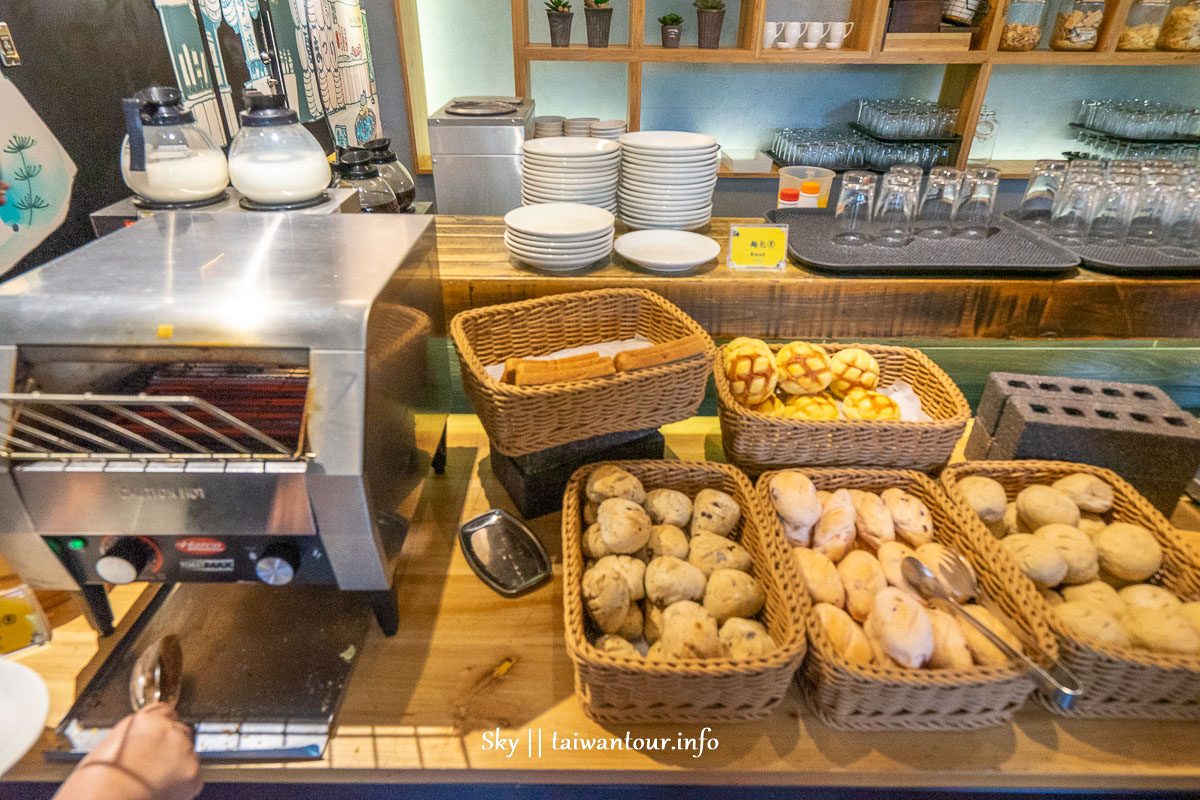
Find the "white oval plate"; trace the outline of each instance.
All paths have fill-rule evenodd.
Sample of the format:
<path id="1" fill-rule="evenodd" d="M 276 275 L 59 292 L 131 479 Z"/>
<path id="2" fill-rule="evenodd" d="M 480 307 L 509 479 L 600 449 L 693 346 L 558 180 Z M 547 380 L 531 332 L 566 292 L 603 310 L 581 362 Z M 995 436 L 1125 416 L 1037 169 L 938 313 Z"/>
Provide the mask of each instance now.
<path id="1" fill-rule="evenodd" d="M 50 701 L 48 690 L 42 678 L 35 671 L 20 663 L 0 659 L 0 732 L 0 776 L 6 772 L 25 756 L 37 741 L 43 732 L 49 711 Z"/>
<path id="2" fill-rule="evenodd" d="M 606 206 L 615 201 L 616 197 L 613 193 L 591 195 L 587 194 L 557 194 L 523 191 L 523 197 L 534 203 L 552 203 L 561 202 L 578 203 L 587 205 Z"/>
<path id="3" fill-rule="evenodd" d="M 711 206 L 700 210 L 676 213 L 647 212 L 635 209 L 620 208 L 619 214 L 623 218 L 628 218 L 650 223 L 674 223 L 691 221 L 711 217 Z"/>
<path id="4" fill-rule="evenodd" d="M 597 192 L 615 189 L 618 184 L 617 176 L 594 180 L 570 179 L 558 181 L 530 176 L 524 176 L 521 183 L 523 187 L 552 191 L 562 191 L 566 190 L 575 191 Z"/>
<path id="5" fill-rule="evenodd" d="M 526 154 L 550 156 L 555 157 L 580 157 L 619 153 L 620 145 L 608 140 L 594 139 L 587 137 L 547 137 L 524 142 L 523 150 Z"/>
<path id="6" fill-rule="evenodd" d="M 506 231 L 505 236 L 506 242 L 530 252 L 559 253 L 579 253 L 593 251 L 606 243 L 611 243 L 614 234 L 610 232 L 596 239 L 566 242 L 553 242 L 526 237 L 514 231 Z"/>
<path id="7" fill-rule="evenodd" d="M 652 197 L 676 197 L 687 194 L 704 193 L 710 193 L 715 187 L 717 182 L 715 178 L 702 182 L 682 185 L 659 183 L 650 183 L 634 180 L 632 176 L 623 176 L 618 185 L 620 190 L 637 195 L 646 195 Z"/>
<path id="8" fill-rule="evenodd" d="M 622 148 L 622 158 L 626 159 L 633 158 L 650 161 L 669 163 L 688 161 L 708 161 L 720 158 L 720 150 L 716 150 L 691 153 L 679 153 L 675 151 L 645 151 L 626 148 Z"/>
<path id="9" fill-rule="evenodd" d="M 646 184 L 691 185 L 708 185 L 715 177 L 713 172 L 668 174 L 664 173 L 646 172 L 630 169 L 622 172 L 622 178 L 627 177 L 637 182 Z"/>
<path id="10" fill-rule="evenodd" d="M 647 223 L 625 218 L 621 219 L 627 227 L 637 230 L 694 230 L 702 228 L 709 224 L 711 218 L 706 218 L 695 222 L 687 223 Z"/>
<path id="11" fill-rule="evenodd" d="M 659 229 L 625 234 L 616 239 L 614 248 L 619 255 L 647 269 L 665 272 L 683 271 L 707 263 L 720 255 L 720 245 L 711 238 L 699 234 Z"/>
<path id="12" fill-rule="evenodd" d="M 597 259 L 611 252 L 612 246 L 611 240 L 601 245 L 585 251 L 550 251 L 525 248 L 516 243 L 506 240 L 506 248 L 513 254 L 525 258 L 536 258 L 550 263 L 572 261 L 588 261 Z"/>
<path id="13" fill-rule="evenodd" d="M 642 204 L 619 197 L 618 206 L 621 211 L 645 217 L 672 216 L 697 215 L 712 206 L 711 200 L 685 206 L 652 205 Z"/>
<path id="14" fill-rule="evenodd" d="M 639 188 L 629 183 L 622 182 L 618 186 L 618 192 L 631 198 L 651 202 L 681 202 L 700 197 L 711 197 L 714 189 L 710 184 L 682 186 L 664 185 L 650 189 Z"/>
<path id="15" fill-rule="evenodd" d="M 708 135 L 681 131 L 638 131 L 624 134 L 620 139 L 621 144 L 640 148 L 656 150 L 700 149 L 719 146 L 716 139 Z"/>
<path id="16" fill-rule="evenodd" d="M 577 173 L 550 173 L 538 171 L 525 167 L 522 174 L 524 178 L 557 183 L 568 182 L 608 181 L 615 177 L 619 177 L 615 171 L 604 173 L 581 172 Z"/>
<path id="17" fill-rule="evenodd" d="M 609 257 L 611 253 L 611 246 L 595 253 L 566 257 L 557 257 L 543 254 L 525 253 L 510 250 L 510 254 L 523 262 L 537 266 L 567 268 L 581 267 Z"/>
<path id="18" fill-rule="evenodd" d="M 580 203 L 549 203 L 522 207 L 508 212 L 504 218 L 506 226 L 531 235 L 551 239 L 583 237 L 610 229 L 614 223 L 612 214 L 602 209 Z"/>

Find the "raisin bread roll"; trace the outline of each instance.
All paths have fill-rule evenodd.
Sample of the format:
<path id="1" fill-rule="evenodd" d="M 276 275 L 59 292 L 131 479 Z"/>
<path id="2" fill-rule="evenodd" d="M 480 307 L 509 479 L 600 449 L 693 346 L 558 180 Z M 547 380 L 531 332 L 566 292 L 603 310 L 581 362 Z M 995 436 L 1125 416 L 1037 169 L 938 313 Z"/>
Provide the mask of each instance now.
<path id="1" fill-rule="evenodd" d="M 930 609 L 928 613 L 930 618 L 933 634 L 933 650 L 927 666 L 931 668 L 966 669 L 974 665 L 973 657 L 956 619 L 948 613 L 937 609 Z"/>
<path id="2" fill-rule="evenodd" d="M 758 613 L 764 606 L 766 597 L 764 589 L 758 580 L 745 572 L 732 569 L 717 569 L 709 577 L 703 600 L 703 607 L 716 618 L 720 624 L 732 617 L 749 618 Z"/>
<path id="3" fill-rule="evenodd" d="M 661 488 L 652 490 L 646 494 L 643 505 L 654 525 L 669 525 L 683 529 L 691 519 L 692 503 L 685 493 L 672 489 Z"/>
<path id="4" fill-rule="evenodd" d="M 855 525 L 857 538 L 871 549 L 876 551 L 883 543 L 895 540 L 894 524 L 891 515 L 883 501 L 877 494 L 860 490 L 849 490 L 855 511 Z"/>
<path id="5" fill-rule="evenodd" d="M 752 561 L 750 553 L 739 544 L 722 536 L 701 531 L 696 533 L 690 541 L 687 561 L 699 570 L 707 579 L 716 569 L 727 568 L 747 572 L 751 569 Z"/>
<path id="6" fill-rule="evenodd" d="M 908 557 L 916 557 L 916 551 L 901 542 L 887 542 L 879 548 L 877 555 L 880 566 L 888 584 L 903 591 L 911 593 L 913 591 L 903 577 L 901 567 L 903 560 Z"/>
<path id="7" fill-rule="evenodd" d="M 928 662 L 933 652 L 933 629 L 927 610 L 912 594 L 888 586 L 875 596 L 873 608 L 864 628 L 868 635 L 877 639 L 887 655 L 901 665 L 911 668 L 920 668 Z"/>
<path id="8" fill-rule="evenodd" d="M 814 603 L 825 603 L 844 608 L 846 596 L 839 568 L 826 556 L 808 548 L 791 548 L 791 554 L 800 572 L 809 595 Z"/>
<path id="9" fill-rule="evenodd" d="M 621 572 L 611 567 L 603 568 L 594 566 L 584 572 L 582 580 L 582 593 L 586 610 L 591 618 L 604 633 L 615 634 L 620 630 L 626 619 L 631 603 L 628 581 Z"/>
<path id="10" fill-rule="evenodd" d="M 850 550 L 855 538 L 855 510 L 850 493 L 845 489 L 837 489 L 823 504 L 822 515 L 814 530 L 812 543 L 813 549 L 825 555 L 836 563 Z"/>
<path id="11" fill-rule="evenodd" d="M 678 558 L 666 556 L 653 559 L 647 566 L 645 574 L 645 593 L 650 602 L 660 606 L 665 607 L 680 601 L 697 601 L 703 599 L 706 582 L 704 574 L 694 566 Z"/>
<path id="12" fill-rule="evenodd" d="M 892 517 L 896 538 L 915 548 L 933 541 L 933 518 L 928 508 L 921 499 L 900 488 L 889 488 L 880 493 L 880 497 Z"/>
<path id="13" fill-rule="evenodd" d="M 866 635 L 856 622 L 842 609 L 827 603 L 817 603 L 813 610 L 824 632 L 837 652 L 853 664 L 868 665 L 873 661 L 872 648 Z"/>
<path id="14" fill-rule="evenodd" d="M 633 554 L 642 549 L 648 541 L 651 524 L 648 516 L 642 507 L 633 501 L 622 498 L 610 498 L 602 501 L 597 512 L 601 538 L 610 552 L 616 554 Z"/>
<path id="15" fill-rule="evenodd" d="M 694 536 L 699 530 L 723 536 L 730 536 L 734 531 L 741 517 L 741 510 L 736 500 L 731 496 L 723 491 L 705 488 L 696 494 L 692 510 L 691 531 Z"/>
<path id="16" fill-rule="evenodd" d="M 858 622 L 866 621 L 872 610 L 875 596 L 889 585 L 878 560 L 868 552 L 857 550 L 848 553 L 836 567 L 841 586 L 844 587 L 846 599 L 845 607 L 849 614 Z"/>
<path id="17" fill-rule="evenodd" d="M 673 659 L 716 658 L 721 657 L 722 653 L 717 620 L 699 604 L 688 601 L 673 603 L 664 609 L 661 635 L 656 643 L 665 657 Z"/>
<path id="18" fill-rule="evenodd" d="M 801 472 L 794 470 L 784 470 L 773 476 L 770 482 L 769 493 L 776 512 L 783 523 L 786 536 L 793 545 L 808 546 L 811 540 L 811 531 L 821 518 L 822 506 L 817 496 L 817 491 L 811 480 Z"/>
<path id="19" fill-rule="evenodd" d="M 599 504 L 610 498 L 623 498 L 640 505 L 645 499 L 646 495 L 640 480 L 630 473 L 614 465 L 601 465 L 590 474 L 586 483 L 585 491 L 588 501 Z"/>
<path id="20" fill-rule="evenodd" d="M 651 526 L 649 537 L 644 550 L 648 561 L 661 556 L 671 556 L 686 560 L 689 553 L 689 541 L 687 535 L 681 528 L 667 524 L 660 524 Z"/>
<path id="21" fill-rule="evenodd" d="M 735 617 L 728 619 L 720 626 L 718 634 L 723 650 L 728 657 L 736 659 L 748 659 L 764 657 L 774 652 L 778 648 L 766 628 L 758 621 Z"/>

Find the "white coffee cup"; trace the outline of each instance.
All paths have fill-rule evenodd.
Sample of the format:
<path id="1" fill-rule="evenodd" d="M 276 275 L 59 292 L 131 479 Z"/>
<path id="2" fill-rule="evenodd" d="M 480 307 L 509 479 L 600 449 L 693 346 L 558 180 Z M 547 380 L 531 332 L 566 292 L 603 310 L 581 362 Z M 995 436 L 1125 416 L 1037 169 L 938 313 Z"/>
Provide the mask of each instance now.
<path id="1" fill-rule="evenodd" d="M 801 38 L 804 34 L 808 24 L 803 22 L 788 22 L 784 25 L 783 32 L 783 37 L 781 42 L 777 43 L 777 46 L 783 48 L 795 48 Z"/>
<path id="2" fill-rule="evenodd" d="M 831 23 L 822 22 L 809 22 L 801 24 L 806 25 L 807 31 L 805 35 L 804 48 L 811 49 L 818 47 L 821 41 L 829 31 Z"/>
<path id="3" fill-rule="evenodd" d="M 786 23 L 780 22 L 771 22 L 769 21 L 764 23 L 763 36 L 763 48 L 768 49 L 772 48 L 784 29 Z"/>
<path id="4" fill-rule="evenodd" d="M 826 43 L 826 47 L 830 49 L 837 49 L 841 48 L 845 39 L 852 31 L 854 26 L 854 22 L 837 22 L 830 23 L 829 34 L 829 39 Z"/>

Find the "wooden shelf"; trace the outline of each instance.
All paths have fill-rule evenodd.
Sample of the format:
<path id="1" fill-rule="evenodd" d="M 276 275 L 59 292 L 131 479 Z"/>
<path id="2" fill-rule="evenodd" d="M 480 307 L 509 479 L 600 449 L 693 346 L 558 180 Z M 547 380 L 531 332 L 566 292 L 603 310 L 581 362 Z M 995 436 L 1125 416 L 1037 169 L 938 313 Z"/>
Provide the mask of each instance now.
<path id="1" fill-rule="evenodd" d="M 635 50 L 628 46 L 610 46 L 606 48 L 593 48 L 581 43 L 575 43 L 567 47 L 556 47 L 543 43 L 525 45 L 524 54 L 531 61 L 572 61 L 595 62 L 628 62 L 635 59 Z"/>
<path id="2" fill-rule="evenodd" d="M 740 179 L 744 178 L 749 179 L 769 179 L 778 177 L 779 167 L 773 164 L 770 171 L 762 173 L 736 173 L 731 171 L 725 164 L 721 164 L 718 169 L 717 178 L 723 178 Z"/>
<path id="3" fill-rule="evenodd" d="M 989 59 L 992 63 L 1002 64 L 1105 66 L 1200 65 L 1200 53 L 1181 53 L 1156 51 L 1140 52 L 1068 52 L 1035 50 L 1024 52 L 1007 52 L 999 51 L 989 54 Z"/>
<path id="4" fill-rule="evenodd" d="M 1035 160 L 994 160 L 989 162 L 988 166 L 996 168 L 1000 170 L 1000 177 L 1003 179 L 1021 179 L 1028 178 L 1035 164 Z"/>

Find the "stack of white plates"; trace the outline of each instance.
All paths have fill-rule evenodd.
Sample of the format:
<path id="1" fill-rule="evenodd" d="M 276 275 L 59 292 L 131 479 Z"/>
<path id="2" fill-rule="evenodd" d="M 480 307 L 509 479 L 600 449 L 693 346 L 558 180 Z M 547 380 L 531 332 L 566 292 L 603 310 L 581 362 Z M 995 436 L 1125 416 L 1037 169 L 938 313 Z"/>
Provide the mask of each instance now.
<path id="1" fill-rule="evenodd" d="M 592 123 L 597 122 L 599 118 L 591 117 L 575 118 L 567 119 L 564 124 L 564 132 L 566 136 L 581 137 L 589 137 Z"/>
<path id="2" fill-rule="evenodd" d="M 564 135 L 564 125 L 565 119 L 560 116 L 541 116 L 533 118 L 534 128 L 534 138 L 560 137 Z"/>
<path id="3" fill-rule="evenodd" d="M 603 209 L 576 203 L 548 203 L 526 206 L 510 211 L 504 219 L 506 225 L 505 244 L 510 253 L 519 260 L 531 265 L 550 270 L 570 270 L 585 266 L 608 257 L 612 250 L 614 233 L 614 216 Z"/>
<path id="4" fill-rule="evenodd" d="M 610 120 L 606 121 L 598 121 L 591 124 L 590 133 L 591 137 L 612 140 L 616 140 L 627 131 L 627 123 L 623 120 Z"/>
<path id="5" fill-rule="evenodd" d="M 711 218 L 713 192 L 715 188 L 720 157 L 718 141 L 707 135 L 672 131 L 639 131 L 619 136 L 622 163 L 618 195 L 620 219 L 632 228 L 668 228 L 688 230 L 705 226 Z"/>
<path id="6" fill-rule="evenodd" d="M 589 138 L 552 137 L 525 141 L 523 148 L 522 173 L 522 201 L 526 206 L 539 203 L 570 202 L 593 205 L 615 214 L 617 205 L 616 196 L 621 156 L 619 143 L 612 141 Z"/>

